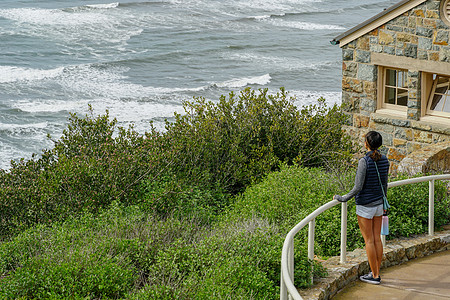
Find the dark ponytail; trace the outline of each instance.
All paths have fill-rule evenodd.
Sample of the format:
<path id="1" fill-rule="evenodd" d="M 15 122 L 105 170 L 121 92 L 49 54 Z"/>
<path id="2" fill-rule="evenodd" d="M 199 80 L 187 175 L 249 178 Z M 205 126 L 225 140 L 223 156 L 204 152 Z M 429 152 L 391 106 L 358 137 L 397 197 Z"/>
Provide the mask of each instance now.
<path id="1" fill-rule="evenodd" d="M 382 138 L 381 134 L 375 131 L 371 131 L 366 134 L 365 139 L 366 142 L 369 148 L 369 149 L 373 151 L 369 156 L 370 157 L 375 161 L 378 161 L 381 157 L 382 156 L 379 150 L 378 149 L 382 144 Z"/>

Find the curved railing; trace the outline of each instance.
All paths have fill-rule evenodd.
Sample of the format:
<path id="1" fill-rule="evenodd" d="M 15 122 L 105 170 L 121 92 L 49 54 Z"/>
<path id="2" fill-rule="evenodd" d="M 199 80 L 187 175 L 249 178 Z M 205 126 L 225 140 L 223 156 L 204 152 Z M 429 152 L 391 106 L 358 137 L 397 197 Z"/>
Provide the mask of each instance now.
<path id="1" fill-rule="evenodd" d="M 315 218 L 323 212 L 339 204 L 338 200 L 333 200 L 318 208 L 299 223 L 288 233 L 285 239 L 282 250 L 281 265 L 280 299 L 285 300 L 289 298 L 298 300 L 303 299 L 294 285 L 294 236 L 304 227 L 309 223 L 308 240 L 308 258 L 312 260 L 314 257 L 314 242 Z M 450 180 L 450 174 L 438 175 L 426 176 L 414 178 L 392 182 L 388 184 L 388 188 L 427 181 L 429 182 L 429 218 L 428 235 L 434 235 L 434 184 L 435 180 Z M 341 203 L 342 210 L 341 213 L 341 243 L 340 247 L 341 251 L 340 258 L 340 263 L 346 263 L 347 229 L 347 202 Z M 385 244 L 385 236 L 382 236 L 383 244 Z"/>

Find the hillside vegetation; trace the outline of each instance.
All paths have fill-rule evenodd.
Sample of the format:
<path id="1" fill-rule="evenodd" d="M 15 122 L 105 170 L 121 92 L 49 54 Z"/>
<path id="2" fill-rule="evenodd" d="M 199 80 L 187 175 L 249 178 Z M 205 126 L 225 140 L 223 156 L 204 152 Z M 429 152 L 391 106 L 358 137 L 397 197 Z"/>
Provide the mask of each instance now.
<path id="1" fill-rule="evenodd" d="M 297 108 L 283 88 L 277 95 L 269 95 L 266 90 L 255 91 L 247 89 L 212 102 L 200 98 L 184 103 L 185 114 L 175 114 L 175 121 L 166 124 L 165 132 L 157 132 L 150 123 L 146 134 L 139 134 L 132 128 L 121 128 L 107 114 L 95 116 L 91 113 L 82 117 L 72 114 L 67 127 L 60 138 L 54 141 L 54 147 L 30 159 L 12 163 L 10 170 L 0 170 L 0 274 L 0 298 L 43 299 L 279 299 L 279 286 L 281 250 L 285 235 L 294 225 L 319 206 L 331 200 L 334 194 L 343 193 L 352 187 L 354 178 L 352 156 L 355 151 L 350 138 L 344 134 L 341 127 L 345 119 L 340 106 L 326 107 L 323 98 L 313 105 Z M 388 194 L 392 206 L 391 237 L 422 233 L 427 229 L 427 207 L 428 189 L 426 183 L 390 189 Z M 316 253 L 323 257 L 339 254 L 340 211 L 337 207 L 324 213 L 316 221 Z M 301 232 L 295 242 L 295 274 L 297 287 L 308 287 L 311 271 L 317 277 L 326 274 L 321 266 L 308 260 L 306 254 L 306 232 Z M 436 188 L 436 226 L 449 222 L 449 197 L 444 186 L 440 182 Z M 363 246 L 354 211 L 354 202 L 349 202 L 348 250 Z"/>

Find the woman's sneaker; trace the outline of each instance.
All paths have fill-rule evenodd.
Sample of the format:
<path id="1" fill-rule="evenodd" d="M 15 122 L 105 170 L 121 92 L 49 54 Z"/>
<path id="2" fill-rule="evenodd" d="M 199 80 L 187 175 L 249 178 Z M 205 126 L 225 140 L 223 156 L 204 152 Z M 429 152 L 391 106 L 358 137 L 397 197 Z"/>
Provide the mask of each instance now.
<path id="1" fill-rule="evenodd" d="M 381 277 L 375 278 L 373 278 L 371 271 L 370 273 L 362 276 L 360 276 L 360 280 L 364 282 L 377 285 L 381 283 Z"/>

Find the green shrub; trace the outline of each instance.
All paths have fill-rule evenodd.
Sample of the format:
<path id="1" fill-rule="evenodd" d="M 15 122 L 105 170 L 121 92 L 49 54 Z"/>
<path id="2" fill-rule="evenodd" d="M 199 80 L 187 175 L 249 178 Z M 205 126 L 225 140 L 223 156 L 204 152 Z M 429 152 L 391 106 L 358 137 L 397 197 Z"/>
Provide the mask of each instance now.
<path id="1" fill-rule="evenodd" d="M 422 183 L 418 183 L 395 187 L 388 189 L 388 200 L 391 207 L 389 214 L 389 229 L 390 233 L 387 238 L 390 239 L 403 236 L 407 237 L 413 234 L 419 234 L 428 232 L 428 220 L 429 186 L 427 181 Z M 435 191 L 434 196 L 435 200 L 434 211 L 434 218 L 435 228 L 438 229 L 442 226 L 449 223 L 450 219 L 450 195 L 443 181 L 435 181 Z M 395 181 L 410 178 L 404 175 L 396 177 Z M 414 177 L 424 176 L 423 174 L 419 174 Z"/>
<path id="2" fill-rule="evenodd" d="M 107 258 L 87 256 L 83 253 L 77 253 L 75 256 L 63 261 L 58 261 L 48 258 L 37 257 L 29 260 L 19 269 L 2 280 L 0 291 L 0 297 L 10 299 L 15 299 L 19 297 L 24 297 L 32 299 L 46 299 L 51 298 L 56 299 L 67 298 L 82 299 L 119 298 L 124 296 L 127 291 L 133 288 L 135 279 L 135 270 L 128 266 L 124 266 L 113 259 Z"/>
<path id="3" fill-rule="evenodd" d="M 1 171 L 0 179 L 0 237 L 6 237 L 39 223 L 46 224 L 62 220 L 71 215 L 86 211 L 94 212 L 103 207 L 107 207 L 114 199 L 131 204 L 140 201 L 140 184 L 142 180 L 154 177 L 165 168 L 158 163 L 164 160 L 165 154 L 161 154 L 157 146 L 160 136 L 156 133 L 140 136 L 132 129 L 116 128 L 116 120 L 109 120 L 108 115 L 93 117 L 92 112 L 83 119 L 72 113 L 67 128 L 52 150 L 45 150 L 41 157 L 35 156 L 28 161 L 13 162 L 9 172 Z"/>
<path id="4" fill-rule="evenodd" d="M 214 217 L 228 206 L 231 197 L 219 187 L 212 188 L 200 186 L 188 179 L 184 179 L 168 173 L 167 174 L 148 180 L 143 181 L 141 188 L 142 192 L 141 204 L 140 205 L 143 209 L 149 212 L 163 217 L 169 215 L 187 216 L 195 214 L 198 217 L 202 216 L 206 223 L 211 222 Z"/>
<path id="5" fill-rule="evenodd" d="M 114 200 L 130 205 L 146 201 L 143 205 L 159 214 L 171 214 L 173 210 L 180 212 L 190 208 L 200 208 L 214 214 L 223 210 L 229 203 L 229 195 L 238 193 L 251 183 L 262 178 L 268 173 L 279 168 L 280 163 L 299 163 L 306 166 L 317 166 L 348 159 L 352 148 L 350 140 L 340 129 L 344 116 L 339 106 L 327 108 L 323 99 L 316 104 L 298 110 L 283 89 L 276 95 L 268 95 L 266 90 L 256 92 L 246 88 L 238 97 L 231 93 L 228 99 L 223 95 L 217 103 L 208 102 L 201 98 L 184 103 L 185 115 L 176 114 L 174 123 L 167 123 L 167 131 L 159 133 L 150 125 L 150 131 L 139 135 L 131 126 L 127 129 L 117 126 L 117 119 L 110 120 L 108 113 L 95 117 L 92 110 L 83 118 L 71 113 L 68 125 L 59 139 L 55 141 L 53 149 L 43 151 L 42 156 L 35 155 L 27 161 L 12 162 L 10 171 L 0 170 L 0 238 L 6 238 L 37 224 L 51 224 L 83 211 L 94 212 L 106 207 Z"/>
<path id="6" fill-rule="evenodd" d="M 320 99 L 316 105 L 305 106 L 300 111 L 284 89 L 275 95 L 269 95 L 266 90 L 255 91 L 250 89 L 245 89 L 237 96 L 231 92 L 228 98 L 221 96 L 218 102 L 214 103 L 201 98 L 195 98 L 193 102 L 184 102 L 184 114 L 176 114 L 175 122 L 166 124 L 167 132 L 165 136 L 173 155 L 175 173 L 185 174 L 193 180 L 217 184 L 234 194 L 240 192 L 250 183 L 263 177 L 270 172 L 278 169 L 280 163 L 292 164 L 296 162 L 306 166 L 321 166 L 327 163 L 345 160 L 349 158 L 352 147 L 351 141 L 341 128 L 345 116 L 337 105 L 327 109 L 324 99 Z"/>

